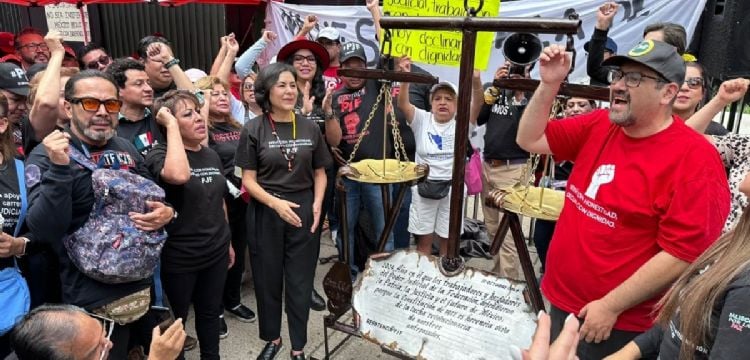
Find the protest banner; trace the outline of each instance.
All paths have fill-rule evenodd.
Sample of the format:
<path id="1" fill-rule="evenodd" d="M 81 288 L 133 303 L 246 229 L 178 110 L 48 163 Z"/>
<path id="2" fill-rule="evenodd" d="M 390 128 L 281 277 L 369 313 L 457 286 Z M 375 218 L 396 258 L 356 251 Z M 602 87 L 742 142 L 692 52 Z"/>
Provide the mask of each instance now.
<path id="1" fill-rule="evenodd" d="M 410 56 L 413 62 L 435 65 L 458 67 L 461 58 L 462 32 L 456 31 L 431 31 L 398 29 L 391 32 L 392 56 Z M 412 16 L 461 17 L 467 15 L 463 0 L 383 0 L 383 11 L 386 16 Z M 490 57 L 490 52 L 485 50 L 491 48 L 495 33 L 481 32 L 477 36 L 475 52 L 475 69 L 486 70 Z M 497 17 L 500 5 L 500 0 L 485 0 L 482 8 L 476 16 L 480 17 Z M 479 0 L 469 1 L 469 6 L 478 7 Z M 382 40 L 386 36 L 381 36 Z"/>

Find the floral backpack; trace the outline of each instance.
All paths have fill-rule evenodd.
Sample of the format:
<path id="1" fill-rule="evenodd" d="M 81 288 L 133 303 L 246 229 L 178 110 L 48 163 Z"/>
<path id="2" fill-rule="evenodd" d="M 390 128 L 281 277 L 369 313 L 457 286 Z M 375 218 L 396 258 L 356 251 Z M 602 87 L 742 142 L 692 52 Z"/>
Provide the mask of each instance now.
<path id="1" fill-rule="evenodd" d="M 164 190 L 152 181 L 134 173 L 119 170 L 119 160 L 109 169 L 103 168 L 103 158 L 98 165 L 74 147 L 70 146 L 70 157 L 79 164 L 92 171 L 92 185 L 94 192 L 94 204 L 87 220 L 82 227 L 64 239 L 64 244 L 72 261 L 82 273 L 98 281 L 113 284 L 137 281 L 151 276 L 159 261 L 162 248 L 167 237 L 165 230 L 145 231 L 138 229 L 128 215 L 129 212 L 148 212 L 146 201 L 164 201 L 165 195 Z"/>

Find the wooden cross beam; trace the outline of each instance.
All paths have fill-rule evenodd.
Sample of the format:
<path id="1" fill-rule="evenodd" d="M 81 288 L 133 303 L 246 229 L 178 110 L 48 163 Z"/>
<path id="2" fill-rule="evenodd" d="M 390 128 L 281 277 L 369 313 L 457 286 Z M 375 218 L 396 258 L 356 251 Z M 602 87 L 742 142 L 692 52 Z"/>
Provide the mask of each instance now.
<path id="1" fill-rule="evenodd" d="M 459 87 L 455 141 L 453 171 L 450 203 L 449 236 L 447 247 L 447 255 L 443 260 L 442 266 L 447 272 L 458 271 L 462 265 L 462 261 L 459 255 L 459 240 L 461 232 L 462 215 L 463 192 L 466 145 L 468 140 L 469 118 L 469 112 L 472 92 L 466 89 L 471 89 L 475 55 L 476 35 L 478 31 L 528 32 L 533 33 L 564 34 L 576 34 L 581 24 L 581 20 L 573 20 L 542 18 L 507 18 L 500 17 L 492 18 L 469 16 L 465 17 L 383 17 L 380 21 L 381 27 L 385 29 L 449 30 L 462 31 L 462 48 L 459 75 Z M 466 8 L 469 14 L 475 14 L 478 10 Z"/>

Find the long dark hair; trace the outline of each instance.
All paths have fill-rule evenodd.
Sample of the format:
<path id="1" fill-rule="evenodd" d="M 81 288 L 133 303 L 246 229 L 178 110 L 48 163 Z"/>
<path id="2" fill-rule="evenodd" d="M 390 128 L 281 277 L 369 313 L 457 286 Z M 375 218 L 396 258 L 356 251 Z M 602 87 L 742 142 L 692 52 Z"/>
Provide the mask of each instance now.
<path id="1" fill-rule="evenodd" d="M 660 313 L 657 320 L 665 328 L 673 318 L 679 318 L 679 330 L 682 335 L 682 342 L 680 350 L 680 359 L 693 360 L 696 348 L 712 342 L 709 329 L 719 324 L 712 324 L 711 317 L 715 303 L 724 296 L 729 285 L 743 272 L 747 270 L 750 263 L 750 211 L 745 210 L 735 228 L 722 236 L 697 259 L 692 263 L 660 301 L 658 306 Z"/>
<path id="2" fill-rule="evenodd" d="M 328 67 L 328 64 L 323 65 L 319 57 L 313 52 L 312 52 L 315 58 L 316 64 L 316 71 L 311 82 L 310 96 L 315 98 L 314 103 L 314 107 L 322 108 L 322 101 L 326 94 L 325 83 L 322 76 L 325 69 L 324 66 Z M 285 63 L 293 67 L 294 58 L 293 54 L 285 58 Z M 300 94 L 302 94 L 302 90 L 300 87 L 299 90 Z M 301 100 L 301 96 L 298 100 L 299 104 Z"/>
<path id="3" fill-rule="evenodd" d="M 0 118 L 5 117 L 8 124 L 6 130 L 0 134 L 0 152 L 3 157 L 3 162 L 13 161 L 12 160 L 17 154 L 13 136 L 13 124 L 7 119 L 9 108 L 8 101 L 4 94 L 0 93 Z"/>

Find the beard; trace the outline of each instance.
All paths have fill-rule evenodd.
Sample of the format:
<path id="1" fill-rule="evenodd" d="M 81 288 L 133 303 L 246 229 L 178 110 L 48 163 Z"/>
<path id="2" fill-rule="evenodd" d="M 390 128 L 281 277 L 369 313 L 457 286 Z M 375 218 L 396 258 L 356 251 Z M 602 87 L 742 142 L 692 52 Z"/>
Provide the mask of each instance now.
<path id="1" fill-rule="evenodd" d="M 619 91 L 617 92 L 613 91 L 610 96 L 610 104 L 613 104 L 615 102 L 614 98 L 616 97 L 623 98 L 627 101 L 627 105 L 624 105 L 625 109 L 620 111 L 614 111 L 611 105 L 609 111 L 609 116 L 610 122 L 616 125 L 623 127 L 627 127 L 632 125 L 635 123 L 635 119 L 632 114 L 631 101 L 630 97 L 628 93 L 624 91 Z"/>
<path id="2" fill-rule="evenodd" d="M 115 136 L 116 132 L 114 126 L 107 130 L 94 130 L 84 124 L 83 121 L 76 119 L 71 119 L 71 123 L 76 129 L 80 133 L 84 135 L 91 140 L 95 142 L 105 142 L 109 140 Z"/>

